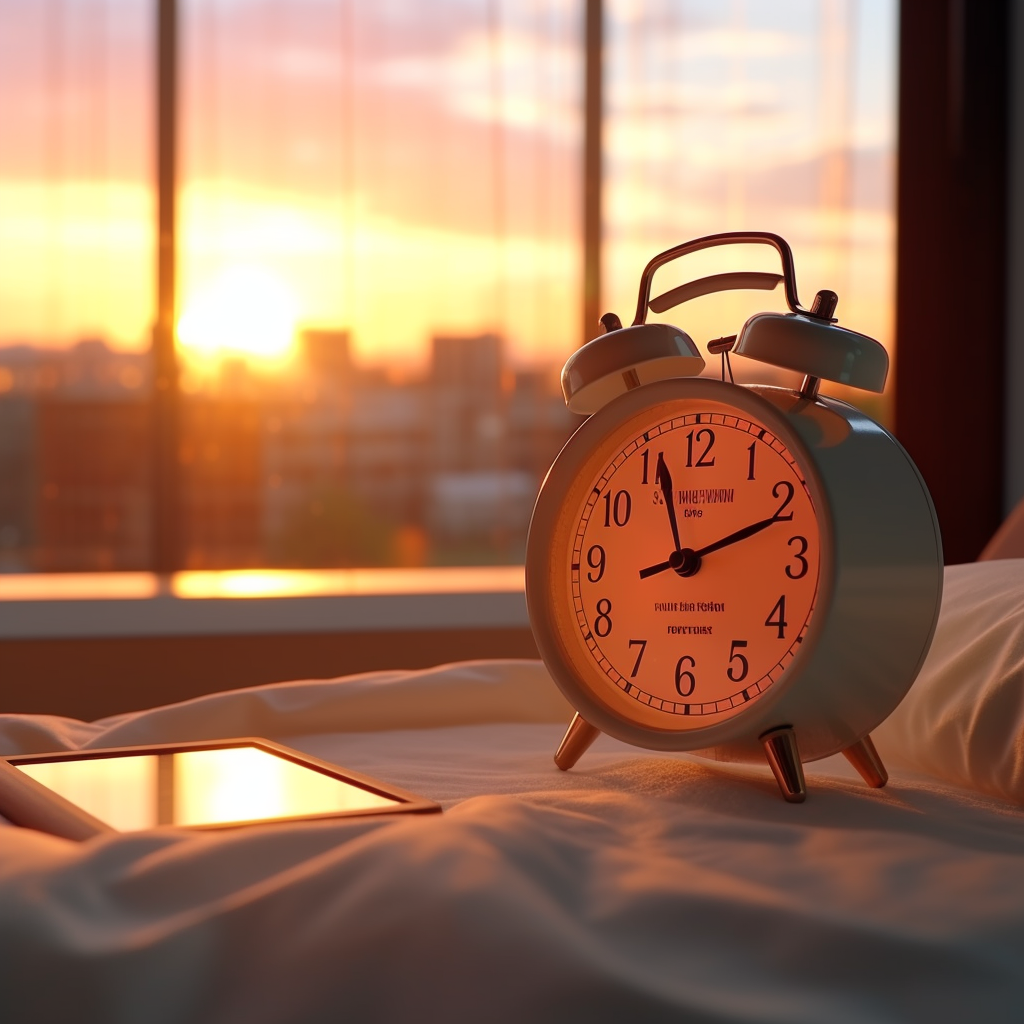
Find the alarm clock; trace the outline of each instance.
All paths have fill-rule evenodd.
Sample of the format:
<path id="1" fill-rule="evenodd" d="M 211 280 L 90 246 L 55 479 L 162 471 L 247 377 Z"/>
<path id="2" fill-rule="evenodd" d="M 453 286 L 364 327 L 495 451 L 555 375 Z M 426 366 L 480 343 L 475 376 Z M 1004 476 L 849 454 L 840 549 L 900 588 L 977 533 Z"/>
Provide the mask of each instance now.
<path id="1" fill-rule="evenodd" d="M 784 239 L 771 233 L 723 233 L 696 239 L 658 254 L 642 272 L 635 322 L 625 329 L 613 313 L 601 318 L 607 331 L 572 354 L 561 374 L 568 409 L 588 416 L 558 454 L 541 487 L 530 524 L 526 562 L 526 594 L 531 627 L 541 655 L 554 681 L 577 712 L 554 758 L 559 769 L 570 769 L 601 731 L 649 750 L 692 751 L 720 760 L 756 762 L 766 757 L 785 799 L 797 803 L 807 796 L 803 763 L 843 752 L 870 786 L 884 786 L 888 776 L 869 734 L 900 702 L 917 675 L 933 636 L 941 598 L 943 563 L 939 526 L 928 490 L 914 463 L 892 434 L 855 407 L 817 392 L 822 378 L 876 393 L 884 390 L 889 358 L 879 342 L 835 323 L 836 293 L 821 290 L 808 310 L 798 300 L 792 253 Z M 728 289 L 772 289 L 782 283 L 789 312 L 757 313 L 734 335 L 708 344 L 723 360 L 722 380 L 699 376 L 706 363 L 689 335 L 673 325 L 646 322 L 648 309 L 659 313 L 695 297 Z M 782 274 L 734 273 L 701 278 L 650 298 L 653 273 L 671 260 L 708 247 L 740 243 L 770 244 L 781 256 Z M 803 373 L 800 389 L 733 383 L 730 354 Z"/>

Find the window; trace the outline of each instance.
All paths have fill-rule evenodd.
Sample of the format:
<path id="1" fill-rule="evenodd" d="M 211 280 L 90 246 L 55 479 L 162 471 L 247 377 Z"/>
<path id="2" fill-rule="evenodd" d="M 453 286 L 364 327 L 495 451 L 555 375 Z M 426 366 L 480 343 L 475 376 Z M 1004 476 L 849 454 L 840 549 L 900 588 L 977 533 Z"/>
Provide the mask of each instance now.
<path id="1" fill-rule="evenodd" d="M 521 562 L 533 496 L 550 461 L 575 424 L 562 405 L 556 372 L 582 338 L 584 1 L 447 0 L 366 4 L 350 0 L 178 0 L 177 233 L 178 405 L 174 446 L 176 563 L 182 568 L 503 563 Z M 0 1 L 0 462 L 0 570 L 142 569 L 152 565 L 161 480 L 155 464 L 151 347 L 156 306 L 156 0 Z M 658 250 L 701 233 L 742 228 L 779 231 L 793 243 L 803 295 L 825 286 L 839 291 L 842 322 L 891 343 L 896 0 L 805 0 L 776 4 L 605 0 L 604 7 L 603 307 L 628 314 L 642 265 Z M 676 316 L 701 344 L 771 300 L 743 295 L 703 299 Z"/>

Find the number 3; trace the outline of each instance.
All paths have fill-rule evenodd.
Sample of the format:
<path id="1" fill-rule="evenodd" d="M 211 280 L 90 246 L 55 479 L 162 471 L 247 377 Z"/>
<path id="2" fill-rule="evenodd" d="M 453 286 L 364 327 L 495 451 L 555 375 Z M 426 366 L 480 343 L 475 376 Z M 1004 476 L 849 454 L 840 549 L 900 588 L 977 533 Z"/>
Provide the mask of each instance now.
<path id="1" fill-rule="evenodd" d="M 797 580 L 802 578 L 807 574 L 809 566 L 808 560 L 805 556 L 809 546 L 807 539 L 801 536 L 794 536 L 787 541 L 788 546 L 793 546 L 796 542 L 801 545 L 799 551 L 795 552 L 793 556 L 799 564 L 797 569 L 787 565 L 785 569 L 785 573 L 790 579 Z"/>

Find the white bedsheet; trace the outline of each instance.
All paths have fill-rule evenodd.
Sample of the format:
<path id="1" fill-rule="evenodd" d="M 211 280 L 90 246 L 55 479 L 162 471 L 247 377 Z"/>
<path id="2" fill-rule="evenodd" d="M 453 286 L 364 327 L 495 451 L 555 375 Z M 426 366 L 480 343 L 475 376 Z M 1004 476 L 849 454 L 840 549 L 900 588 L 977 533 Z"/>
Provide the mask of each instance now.
<path id="1" fill-rule="evenodd" d="M 768 769 L 641 751 L 602 737 L 572 773 L 560 773 L 550 760 L 570 713 L 537 662 L 481 662 L 416 673 L 386 673 L 338 681 L 287 684 L 225 694 L 92 724 L 35 716 L 0 716 L 0 748 L 4 753 L 238 735 L 264 735 L 442 801 L 442 816 L 256 827 L 216 834 L 161 830 L 76 844 L 0 825 L 0 1021 L 196 1022 L 445 1021 L 770 1021 L 782 1024 L 911 1021 L 1019 1021 L 1024 1019 L 1024 810 L 899 769 L 881 792 L 866 788 L 840 758 L 806 766 L 811 796 L 803 806 L 783 803 Z"/>

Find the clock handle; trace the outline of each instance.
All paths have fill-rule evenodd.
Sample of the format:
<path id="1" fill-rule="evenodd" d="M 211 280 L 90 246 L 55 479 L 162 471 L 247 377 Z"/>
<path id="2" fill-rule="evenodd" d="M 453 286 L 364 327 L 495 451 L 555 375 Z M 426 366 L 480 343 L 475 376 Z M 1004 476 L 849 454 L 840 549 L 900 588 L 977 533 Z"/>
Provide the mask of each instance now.
<path id="1" fill-rule="evenodd" d="M 580 714 L 576 713 L 564 736 L 554 757 L 555 764 L 563 771 L 571 769 L 599 735 L 600 731 L 585 721 Z"/>
<path id="2" fill-rule="evenodd" d="M 779 235 L 768 232 L 726 232 L 701 237 L 676 246 L 657 255 L 647 264 L 641 277 L 637 309 L 633 326 L 645 324 L 653 275 L 658 268 L 681 256 L 719 245 L 764 243 L 773 246 L 780 255 L 787 304 L 792 312 L 807 315 L 814 315 L 811 311 L 804 309 L 800 304 L 797 293 L 793 255 L 789 244 Z M 767 287 L 763 284 L 746 286 Z"/>

